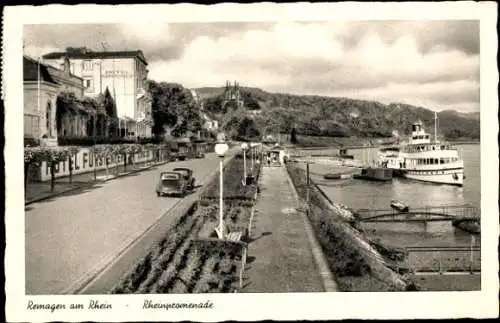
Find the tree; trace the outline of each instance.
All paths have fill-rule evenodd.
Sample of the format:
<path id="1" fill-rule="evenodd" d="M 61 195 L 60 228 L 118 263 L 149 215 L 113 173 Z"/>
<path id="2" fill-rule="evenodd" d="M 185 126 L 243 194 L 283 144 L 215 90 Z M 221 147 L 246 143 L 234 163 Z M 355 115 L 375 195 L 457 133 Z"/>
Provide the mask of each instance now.
<path id="1" fill-rule="evenodd" d="M 234 110 L 228 110 L 228 112 L 227 113 L 223 115 L 221 122 L 221 127 L 224 132 L 228 134 L 229 137 L 233 137 L 238 136 L 239 131 L 238 127 L 241 122 L 245 117 L 245 111 L 242 107 L 238 109 Z"/>
<path id="2" fill-rule="evenodd" d="M 51 192 L 55 191 L 54 190 L 55 184 L 55 168 L 58 163 L 68 160 L 70 152 L 67 148 L 57 147 L 41 147 L 36 153 L 40 155 L 36 159 L 41 161 L 45 161 L 50 169 L 51 180 L 50 183 Z"/>
<path id="3" fill-rule="evenodd" d="M 293 127 L 291 132 L 290 135 L 290 142 L 293 144 L 298 144 L 298 141 L 297 136 L 296 129 L 297 128 Z"/>
<path id="4" fill-rule="evenodd" d="M 66 47 L 66 52 L 69 53 L 76 53 L 78 54 L 92 52 L 92 49 L 91 49 L 87 47 L 83 46 L 84 47 Z"/>
<path id="5" fill-rule="evenodd" d="M 108 117 L 108 118 L 111 122 L 109 125 L 109 135 L 114 136 L 118 135 L 118 128 L 116 124 L 118 117 L 116 103 L 113 97 L 110 92 L 108 87 L 107 86 L 104 92 L 102 104 L 105 112 Z"/>
<path id="6" fill-rule="evenodd" d="M 27 180 L 29 173 L 30 168 L 33 166 L 37 167 L 41 165 L 42 160 L 40 151 L 43 148 L 39 147 L 25 147 L 24 150 L 24 186 L 26 190 L 27 184 Z"/>
<path id="7" fill-rule="evenodd" d="M 238 138 L 250 139 L 254 139 L 260 137 L 260 132 L 256 124 L 253 119 L 246 117 L 244 117 L 239 123 L 236 130 Z"/>
<path id="8" fill-rule="evenodd" d="M 73 147 L 67 147 L 67 156 L 69 160 L 69 183 L 72 183 L 73 167 L 73 157 L 77 158 L 76 157 L 76 155 L 80 150 L 80 148 L 75 146 Z"/>
<path id="9" fill-rule="evenodd" d="M 171 133 L 180 136 L 184 135 L 189 131 L 195 132 L 201 129 L 202 124 L 198 106 L 195 101 L 190 91 L 179 84 L 162 82 L 158 83 L 154 81 L 148 81 L 148 90 L 152 98 L 152 108 L 154 125 L 152 130 L 155 135 L 163 135 L 165 131 L 165 126 L 173 129 Z"/>

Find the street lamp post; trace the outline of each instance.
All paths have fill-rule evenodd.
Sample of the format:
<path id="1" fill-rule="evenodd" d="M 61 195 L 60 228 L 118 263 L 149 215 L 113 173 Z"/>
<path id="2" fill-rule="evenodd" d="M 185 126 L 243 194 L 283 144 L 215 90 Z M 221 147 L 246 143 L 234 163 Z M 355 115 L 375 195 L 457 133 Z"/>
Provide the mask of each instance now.
<path id="1" fill-rule="evenodd" d="M 251 166 L 252 174 L 253 176 L 254 166 L 254 154 L 255 146 L 252 147 L 252 143 L 251 146 Z"/>
<path id="2" fill-rule="evenodd" d="M 93 131 L 92 129 L 93 135 L 93 144 L 94 150 L 93 154 L 94 162 L 93 160 L 94 172 L 94 180 L 97 180 L 97 167 L 96 148 L 96 123 L 97 111 L 94 111 L 93 120 Z"/>
<path id="3" fill-rule="evenodd" d="M 219 216 L 219 226 L 217 230 L 216 230 L 218 235 L 220 239 L 224 239 L 224 211 L 223 206 L 224 208 L 223 201 L 223 163 L 226 152 L 227 153 L 229 146 L 224 142 L 220 142 L 215 145 L 215 150 L 216 154 L 220 157 L 220 190 L 219 207 L 220 211 Z"/>
<path id="4" fill-rule="evenodd" d="M 306 213 L 309 217 L 310 211 L 310 175 L 309 166 L 309 162 L 307 162 L 306 165 L 306 205 Z"/>
<path id="5" fill-rule="evenodd" d="M 241 146 L 243 152 L 244 166 L 244 174 L 243 183 L 244 187 L 246 185 L 247 177 L 246 157 L 246 151 L 248 147 L 249 146 L 245 143 L 244 142 Z"/>

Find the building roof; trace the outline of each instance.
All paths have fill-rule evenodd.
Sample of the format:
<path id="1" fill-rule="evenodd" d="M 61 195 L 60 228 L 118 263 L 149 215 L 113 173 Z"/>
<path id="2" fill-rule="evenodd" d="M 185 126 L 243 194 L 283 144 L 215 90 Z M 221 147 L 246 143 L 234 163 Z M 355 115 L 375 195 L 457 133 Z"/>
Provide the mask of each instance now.
<path id="1" fill-rule="evenodd" d="M 63 70 L 50 65 L 45 65 L 49 73 L 50 73 L 53 77 L 55 73 L 55 77 L 63 75 L 66 75 L 63 77 L 67 77 L 68 74 L 70 79 L 72 78 L 77 80 L 82 83 L 82 87 L 83 85 L 83 78 L 76 75 L 72 73 L 71 72 L 67 73 Z"/>
<path id="2" fill-rule="evenodd" d="M 40 80 L 43 81 L 54 84 L 58 84 L 50 74 L 46 65 L 42 64 L 31 58 L 27 56 L 23 56 L 23 81 L 38 81 L 38 64 L 40 64 Z"/>
<path id="3" fill-rule="evenodd" d="M 70 59 L 100 59 L 123 58 L 137 58 L 142 61 L 146 65 L 148 65 L 146 58 L 141 50 L 137 50 L 133 51 L 104 51 L 70 52 L 53 52 L 43 55 L 43 59 L 58 59 L 62 58 L 66 56 Z"/>

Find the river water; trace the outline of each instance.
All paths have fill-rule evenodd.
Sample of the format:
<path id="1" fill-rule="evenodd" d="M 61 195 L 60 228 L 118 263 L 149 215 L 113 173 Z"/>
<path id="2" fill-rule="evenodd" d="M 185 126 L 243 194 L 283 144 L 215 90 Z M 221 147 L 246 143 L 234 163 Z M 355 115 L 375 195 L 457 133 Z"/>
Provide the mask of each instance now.
<path id="1" fill-rule="evenodd" d="M 352 209 L 390 209 L 390 199 L 402 200 L 412 208 L 420 208 L 428 206 L 463 205 L 469 205 L 480 208 L 481 189 L 480 172 L 480 144 L 459 146 L 464 163 L 465 172 L 466 176 L 463 187 L 427 183 L 398 178 L 394 178 L 392 182 L 373 182 L 354 179 L 340 180 L 324 180 L 323 175 L 330 172 L 339 172 L 337 167 L 315 164 L 310 165 L 311 178 L 316 182 L 333 201 L 344 204 Z M 397 223 L 365 223 L 363 227 L 375 237 L 388 244 L 401 247 L 418 246 L 448 247 L 453 246 L 469 247 L 474 246 L 480 246 L 480 238 L 453 227 L 450 221 L 445 222 L 430 222 L 426 224 L 417 222 Z M 377 148 L 353 149 L 349 153 L 353 155 L 355 159 L 366 161 L 376 159 L 377 153 Z M 338 152 L 335 148 L 331 150 L 332 155 Z M 307 151 L 312 154 L 316 151 Z M 324 150 L 318 153 L 328 152 Z"/>

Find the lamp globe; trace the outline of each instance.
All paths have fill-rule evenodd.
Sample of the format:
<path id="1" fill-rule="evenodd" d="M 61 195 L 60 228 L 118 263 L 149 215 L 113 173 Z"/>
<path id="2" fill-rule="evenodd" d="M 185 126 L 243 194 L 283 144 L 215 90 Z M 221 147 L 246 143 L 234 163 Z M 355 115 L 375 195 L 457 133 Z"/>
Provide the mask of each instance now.
<path id="1" fill-rule="evenodd" d="M 220 157 L 224 157 L 227 152 L 229 147 L 228 146 L 226 143 L 219 143 L 215 145 L 215 153 Z"/>

